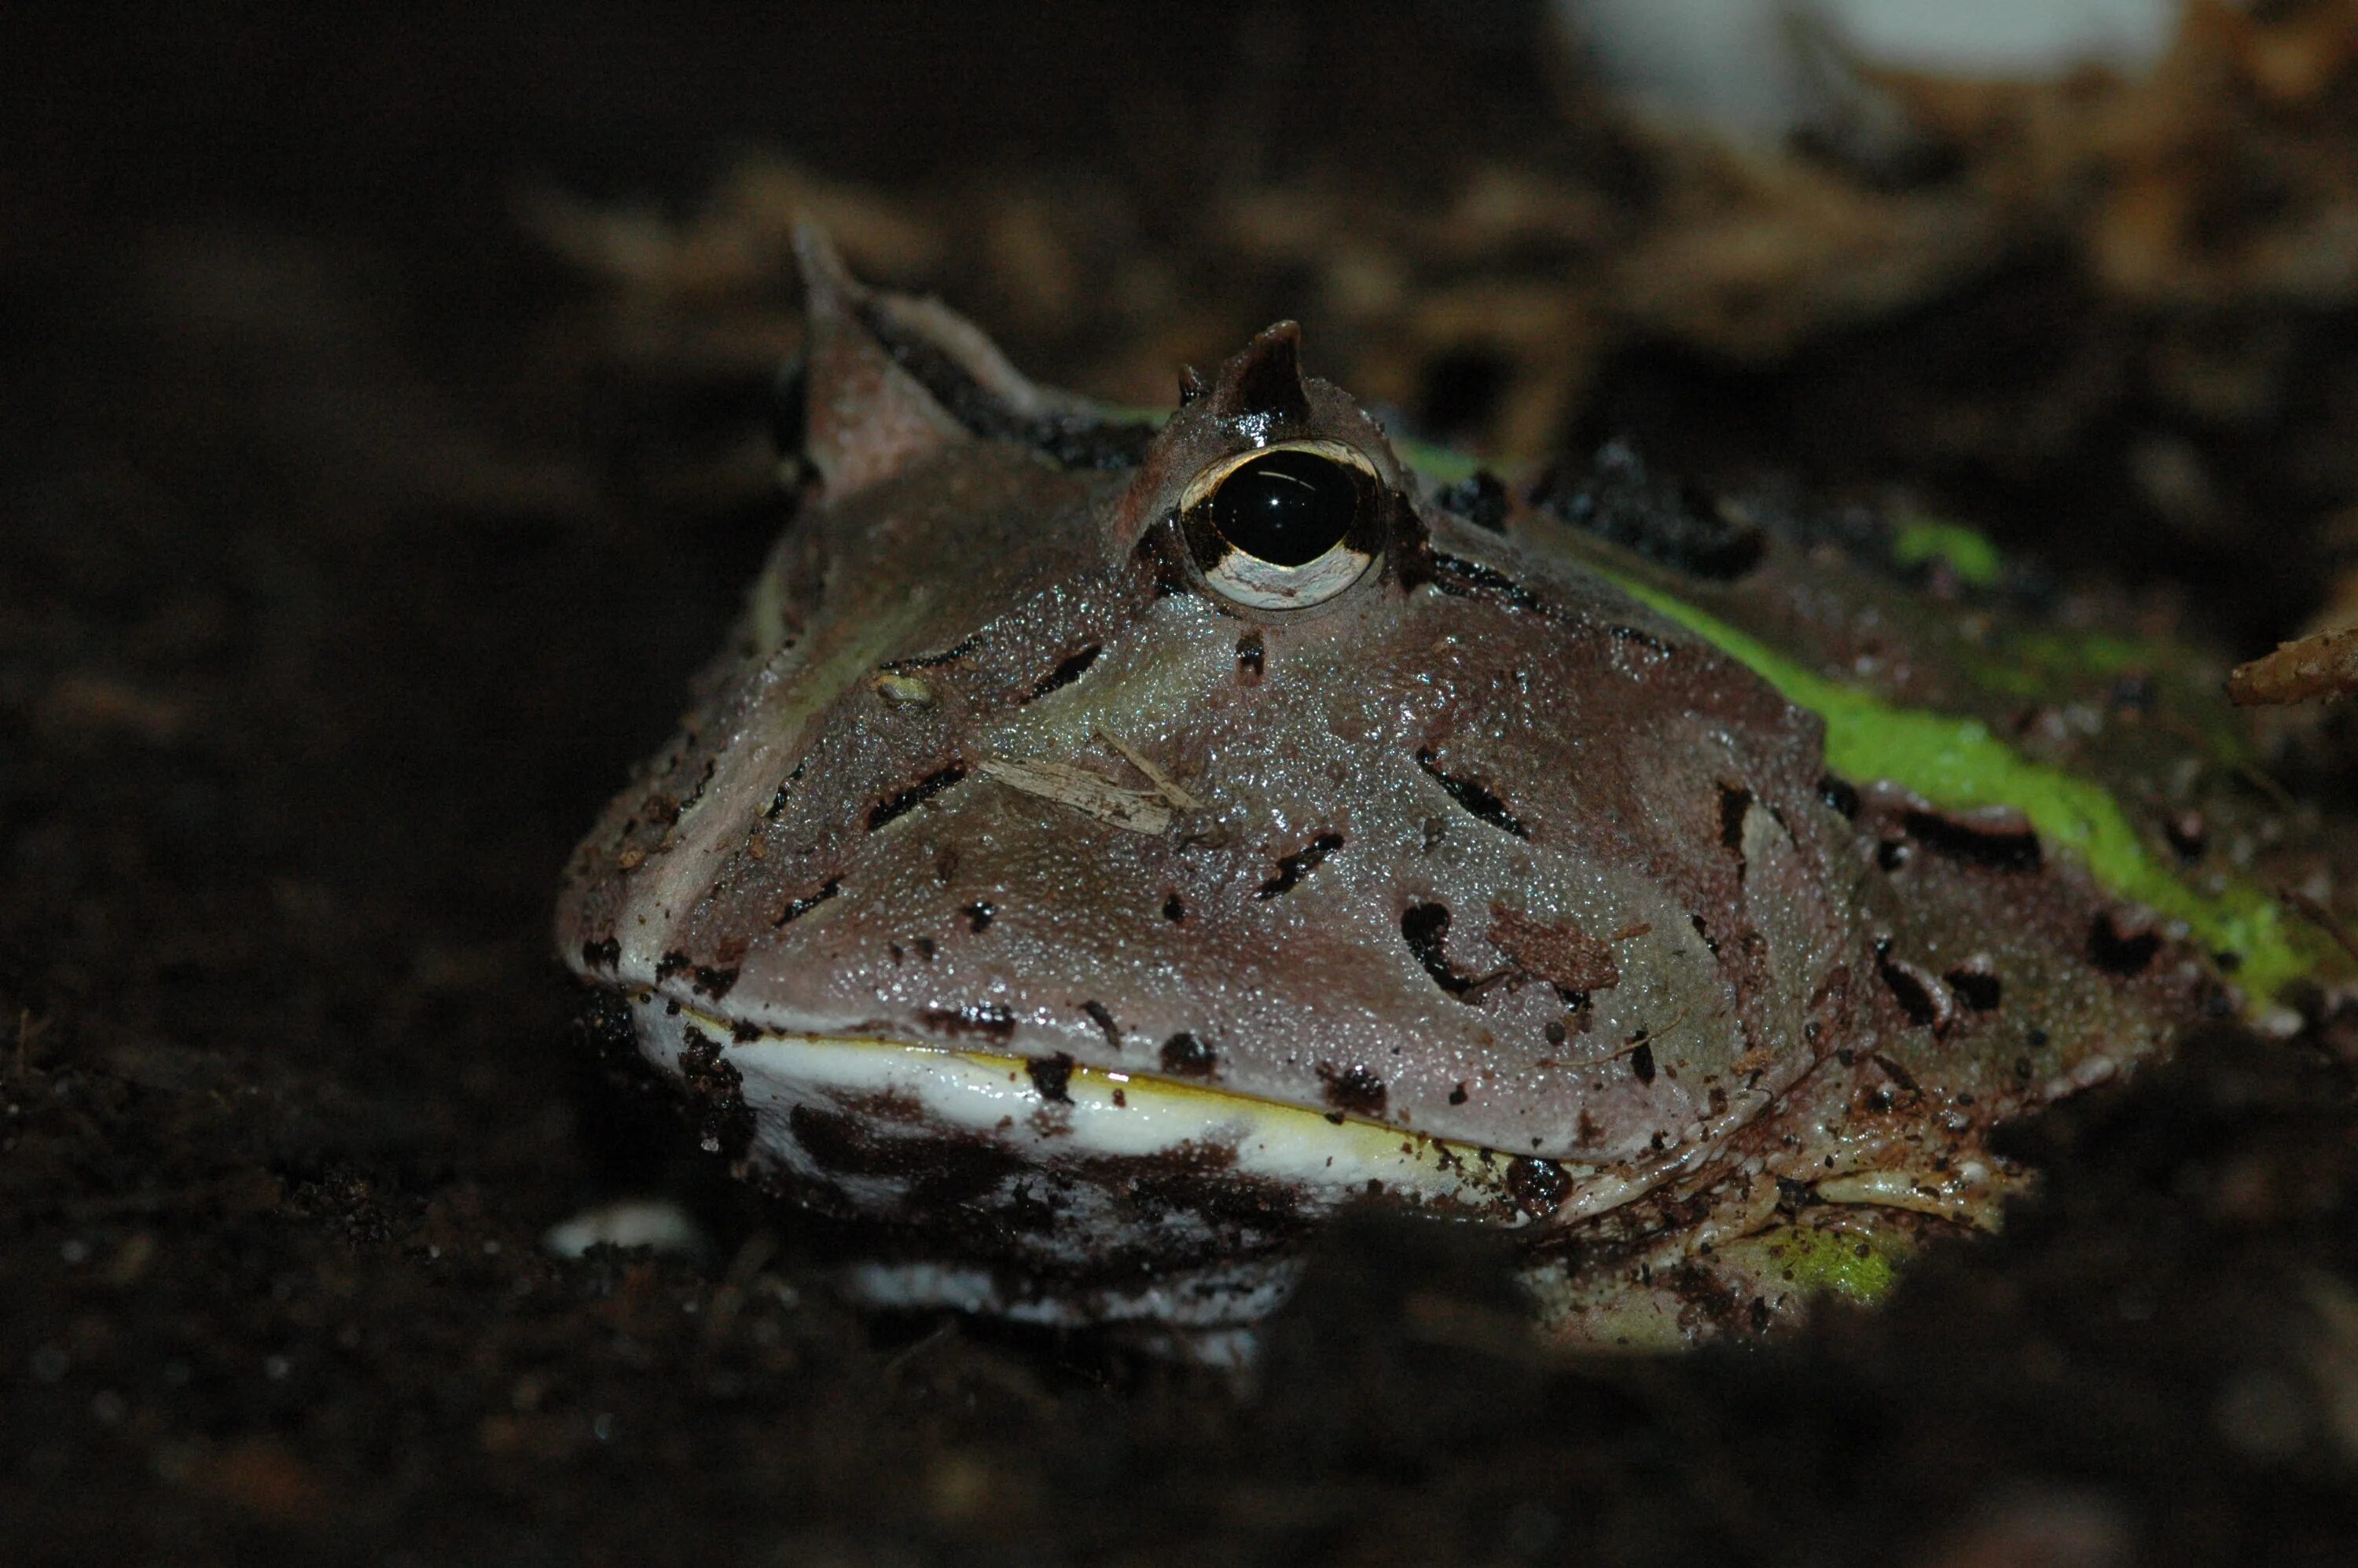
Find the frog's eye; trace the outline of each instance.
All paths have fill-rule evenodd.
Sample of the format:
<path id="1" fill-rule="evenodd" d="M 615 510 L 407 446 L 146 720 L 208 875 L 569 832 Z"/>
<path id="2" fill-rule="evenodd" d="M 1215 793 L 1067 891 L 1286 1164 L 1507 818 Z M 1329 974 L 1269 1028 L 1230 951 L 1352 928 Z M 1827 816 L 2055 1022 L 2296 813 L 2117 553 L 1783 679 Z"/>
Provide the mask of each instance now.
<path id="1" fill-rule="evenodd" d="M 1321 440 L 1292 443 L 1237 455 L 1207 468 L 1188 484 L 1179 514 L 1192 557 L 1208 586 L 1224 597 L 1250 608 L 1277 611 L 1305 608 L 1331 600 L 1361 578 L 1381 549 L 1384 491 L 1375 469 L 1362 454 L 1343 443 Z"/>

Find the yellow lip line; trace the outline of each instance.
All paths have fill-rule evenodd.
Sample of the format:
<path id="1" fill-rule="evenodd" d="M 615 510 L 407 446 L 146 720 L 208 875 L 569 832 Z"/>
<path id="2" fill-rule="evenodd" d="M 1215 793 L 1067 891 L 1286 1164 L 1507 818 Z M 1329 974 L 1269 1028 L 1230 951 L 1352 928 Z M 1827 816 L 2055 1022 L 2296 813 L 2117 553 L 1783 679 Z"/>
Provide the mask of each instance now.
<path id="1" fill-rule="evenodd" d="M 1261 1115 L 1301 1119 L 1304 1134 L 1314 1137 L 1379 1141 L 1390 1149 L 1403 1140 L 1433 1150 L 1442 1158 L 1473 1162 L 1496 1171 L 1518 1157 L 1487 1146 L 1439 1137 L 1412 1129 L 1338 1112 L 1318 1111 L 1302 1105 L 1184 1082 L 1154 1074 L 1101 1067 L 1076 1062 L 1069 1066 L 1068 1091 L 1073 1084 L 1094 1087 L 1109 1098 L 1117 1090 L 1173 1103 L 1248 1108 Z M 785 1033 L 764 1030 L 764 1037 L 789 1037 L 820 1045 L 931 1055 L 966 1062 L 985 1069 L 1025 1074 L 1047 1059 L 870 1036 Z M 732 1036 L 732 1023 L 694 1008 L 682 1008 L 686 1017 L 725 1042 Z M 1555 1161 L 1568 1171 L 1585 1171 L 1587 1167 Z"/>

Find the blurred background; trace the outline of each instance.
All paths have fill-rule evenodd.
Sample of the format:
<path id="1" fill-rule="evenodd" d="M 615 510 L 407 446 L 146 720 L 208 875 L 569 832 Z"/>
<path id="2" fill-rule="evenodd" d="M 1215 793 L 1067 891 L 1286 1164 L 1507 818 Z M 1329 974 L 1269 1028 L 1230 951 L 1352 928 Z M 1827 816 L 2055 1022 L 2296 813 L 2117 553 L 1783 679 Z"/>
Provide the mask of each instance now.
<path id="1" fill-rule="evenodd" d="M 1617 437 L 1703 484 L 1767 474 L 1968 523 L 2059 578 L 2123 582 L 2150 619 L 2248 657 L 2311 625 L 2358 621 L 2358 5 L 2334 0 L 1721 0 L 628 6 L 523 3 L 384 7 L 15 5 L 0 24 L 0 1554 L 17 1562 L 1751 1562 L 1976 1564 L 2347 1560 L 2358 1490 L 2358 1177 L 2350 1063 L 2223 1045 L 2024 1135 L 2053 1179 L 2048 1206 L 1962 1264 L 1934 1260 L 1882 1314 L 1835 1314 L 1775 1353 L 1600 1367 L 1520 1348 L 1492 1263 L 1395 1236 L 1340 1242 L 1252 1389 L 950 1324 L 876 1324 L 796 1291 L 773 1224 L 591 1067 L 545 933 L 557 867 L 630 764 L 661 741 L 778 525 L 766 395 L 798 338 L 789 224 L 817 217 L 871 281 L 943 295 L 1040 379 L 1145 406 L 1276 318 L 1303 320 L 1307 362 L 1406 427 L 1517 472 Z M 704 1181 L 711 1253 L 562 1262 L 537 1238 L 597 1197 Z"/>

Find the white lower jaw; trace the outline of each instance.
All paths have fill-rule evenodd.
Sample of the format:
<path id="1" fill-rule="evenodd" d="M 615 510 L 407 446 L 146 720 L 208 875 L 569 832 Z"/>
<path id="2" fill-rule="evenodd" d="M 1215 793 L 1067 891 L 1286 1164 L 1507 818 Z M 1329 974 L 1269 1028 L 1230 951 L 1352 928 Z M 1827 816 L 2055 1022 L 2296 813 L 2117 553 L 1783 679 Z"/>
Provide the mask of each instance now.
<path id="1" fill-rule="evenodd" d="M 953 1141 L 1001 1156 L 1008 1173 L 996 1188 L 960 1196 L 978 1216 L 1045 1202 L 1054 1220 L 1025 1233 L 1013 1271 L 1085 1272 L 1104 1260 L 1186 1256 L 1196 1279 L 1223 1273 L 1203 1265 L 1207 1252 L 1252 1254 L 1278 1238 L 1182 1201 L 1150 1209 L 1122 1178 L 1127 1171 L 1191 1172 L 1184 1180 L 1282 1195 L 1288 1220 L 1313 1220 L 1364 1198 L 1510 1227 L 1535 1222 L 1509 1184 L 1510 1157 L 1474 1145 L 1157 1077 L 1074 1065 L 1052 1100 L 1022 1057 L 868 1038 L 791 1033 L 737 1034 L 729 1022 L 647 991 L 630 999 L 644 1054 L 672 1076 L 686 1076 L 680 1054 L 687 1048 L 730 1070 L 752 1126 L 747 1161 L 821 1190 L 853 1213 L 941 1227 L 955 1217 L 917 1213 L 926 1152 Z M 1167 1322 L 1235 1322 L 1265 1314 L 1275 1280 L 1192 1291 L 1145 1278 L 1086 1304 L 1060 1298 L 1052 1286 L 1032 1295 L 988 1266 L 902 1266 L 851 1276 L 856 1289 L 880 1304 L 957 1305 L 1047 1321 L 1131 1316 Z M 1541 1224 L 1563 1225 L 1627 1203 L 1680 1171 L 1683 1159 L 1632 1171 L 1559 1163 L 1564 1193 Z M 853 1133 L 870 1157 L 849 1167 L 808 1138 L 814 1115 Z"/>

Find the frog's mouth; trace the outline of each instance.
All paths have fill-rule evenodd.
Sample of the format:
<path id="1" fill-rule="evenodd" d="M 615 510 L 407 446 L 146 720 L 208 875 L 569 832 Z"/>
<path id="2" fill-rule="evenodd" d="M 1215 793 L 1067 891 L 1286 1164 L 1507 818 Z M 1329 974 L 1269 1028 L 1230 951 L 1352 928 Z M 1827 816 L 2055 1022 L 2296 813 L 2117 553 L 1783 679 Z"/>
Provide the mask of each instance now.
<path id="1" fill-rule="evenodd" d="M 1364 1198 L 1507 1226 L 1566 1224 L 1623 1205 L 1676 1174 L 1685 1162 L 1676 1157 L 1644 1167 L 1600 1167 L 1521 1156 L 1394 1126 L 1141 1073 L 879 1037 L 761 1031 L 651 995 L 633 1002 L 644 1051 L 734 1128 L 735 1153 L 887 1206 L 896 1177 L 914 1182 L 925 1151 L 950 1144 L 990 1152 L 1055 1182 L 1103 1184 L 1124 1170 L 1183 1171 L 1200 1183 L 1279 1195 L 1303 1218 Z"/>

